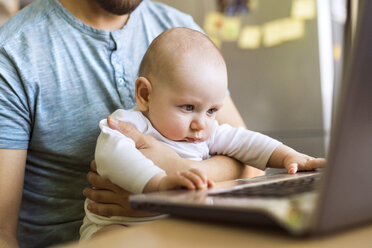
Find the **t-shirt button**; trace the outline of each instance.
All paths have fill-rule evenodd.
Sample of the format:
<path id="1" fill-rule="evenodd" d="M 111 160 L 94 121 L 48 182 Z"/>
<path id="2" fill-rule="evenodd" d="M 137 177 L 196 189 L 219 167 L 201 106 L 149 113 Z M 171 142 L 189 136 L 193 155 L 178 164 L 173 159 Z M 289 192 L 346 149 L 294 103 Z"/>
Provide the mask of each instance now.
<path id="1" fill-rule="evenodd" d="M 123 83 L 124 85 L 124 79 L 123 78 L 119 78 L 118 81 L 118 83 L 122 85 Z"/>

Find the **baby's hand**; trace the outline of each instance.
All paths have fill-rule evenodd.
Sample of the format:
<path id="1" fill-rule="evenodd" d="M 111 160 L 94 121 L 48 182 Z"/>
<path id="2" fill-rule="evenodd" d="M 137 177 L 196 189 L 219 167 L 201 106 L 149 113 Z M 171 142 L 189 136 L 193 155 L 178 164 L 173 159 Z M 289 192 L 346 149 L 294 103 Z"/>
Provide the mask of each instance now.
<path id="1" fill-rule="evenodd" d="M 285 157 L 284 162 L 284 166 L 287 170 L 289 174 L 294 174 L 298 171 L 314 170 L 315 169 L 321 167 L 325 164 L 326 160 L 323 158 L 314 158 L 304 154 L 296 152 L 291 152 Z"/>
<path id="2" fill-rule="evenodd" d="M 203 189 L 209 187 L 213 187 L 213 182 L 207 178 L 205 174 L 199 170 L 197 169 L 192 169 L 182 172 L 178 172 L 174 175 L 168 175 L 162 178 L 159 184 L 159 191 L 169 190 L 174 189 L 185 188 L 190 190 L 199 189 Z"/>

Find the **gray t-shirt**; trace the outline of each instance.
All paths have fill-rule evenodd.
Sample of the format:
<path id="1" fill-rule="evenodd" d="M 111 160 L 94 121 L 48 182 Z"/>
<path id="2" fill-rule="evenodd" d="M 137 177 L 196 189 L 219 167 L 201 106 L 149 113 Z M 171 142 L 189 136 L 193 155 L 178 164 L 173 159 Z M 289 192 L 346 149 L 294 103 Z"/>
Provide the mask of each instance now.
<path id="1" fill-rule="evenodd" d="M 99 134 L 98 121 L 105 118 L 117 108 L 129 109 L 135 106 L 134 85 L 140 61 L 148 46 L 155 37 L 168 28 L 179 26 L 200 30 L 191 17 L 164 5 L 144 0 L 132 14 L 124 28 L 110 32 L 96 29 L 86 25 L 72 15 L 56 0 L 39 0 L 25 8 L 0 29 L 0 148 L 19 149 L 28 149 L 25 181 L 19 223 L 18 237 L 22 247 L 43 247 L 71 240 L 78 239 L 80 225 L 84 216 L 82 189 L 88 185 L 85 177 L 92 159 L 97 138 Z"/>

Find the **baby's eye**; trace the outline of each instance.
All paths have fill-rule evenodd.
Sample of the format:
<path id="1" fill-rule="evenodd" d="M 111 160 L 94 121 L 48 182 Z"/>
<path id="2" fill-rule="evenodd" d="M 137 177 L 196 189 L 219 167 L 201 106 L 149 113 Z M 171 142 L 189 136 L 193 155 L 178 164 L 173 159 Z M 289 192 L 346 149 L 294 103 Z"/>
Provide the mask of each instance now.
<path id="1" fill-rule="evenodd" d="M 206 112 L 210 115 L 213 115 L 216 111 L 217 113 L 217 109 L 216 108 L 212 108 L 210 109 Z"/>
<path id="2" fill-rule="evenodd" d="M 181 108 L 187 111 L 193 111 L 194 110 L 194 106 L 192 105 L 182 105 Z"/>

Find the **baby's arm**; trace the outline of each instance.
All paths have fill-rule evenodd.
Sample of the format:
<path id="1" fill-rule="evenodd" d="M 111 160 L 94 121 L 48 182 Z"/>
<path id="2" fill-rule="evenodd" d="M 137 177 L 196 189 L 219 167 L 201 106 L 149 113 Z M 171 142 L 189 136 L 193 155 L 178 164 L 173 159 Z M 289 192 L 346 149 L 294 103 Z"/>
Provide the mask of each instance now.
<path id="1" fill-rule="evenodd" d="M 282 143 L 265 135 L 245 129 L 241 127 L 235 128 L 227 124 L 219 125 L 216 122 L 214 131 L 210 138 L 207 142 L 211 155 L 223 155 L 231 157 L 245 164 L 248 164 L 262 170 L 264 170 L 269 159 L 274 150 Z"/>
<path id="2" fill-rule="evenodd" d="M 182 172 L 178 172 L 174 174 L 170 175 L 166 175 L 165 173 L 160 173 L 154 176 L 147 184 L 144 189 L 144 193 L 157 191 L 161 191 L 181 188 L 185 188 L 190 190 L 201 189 L 213 186 L 213 182 L 208 179 L 207 178 L 204 173 L 197 169 L 192 169 Z"/>
<path id="3" fill-rule="evenodd" d="M 318 158 L 316 159 L 298 152 L 291 148 L 282 144 L 274 139 L 260 133 L 241 128 L 235 128 L 225 124 L 219 126 L 215 125 L 215 130 L 209 141 L 210 143 L 209 147 L 211 154 L 217 154 L 230 156 L 244 163 L 249 164 L 263 170 L 267 167 L 280 168 L 286 168 L 289 173 L 295 173 L 299 170 L 311 170 L 317 168 L 325 163 L 325 160 Z"/>
<path id="4" fill-rule="evenodd" d="M 300 170 L 300 171 L 305 170 L 313 170 L 324 165 L 326 160 L 322 158 L 314 158 L 305 154 L 300 153 L 289 147 L 285 145 L 281 144 L 275 149 L 270 158 L 267 164 L 268 167 L 277 168 L 286 168 L 289 174 L 293 174 Z"/>
<path id="5" fill-rule="evenodd" d="M 145 157 L 136 147 L 134 141 L 119 132 L 108 127 L 106 119 L 100 122 L 101 133 L 98 138 L 95 153 L 95 158 L 97 166 L 97 171 L 102 177 L 107 178 L 113 183 L 130 192 L 135 193 L 142 193 L 146 184 L 148 183 L 151 178 L 160 173 L 164 173 L 164 171 L 157 166 L 150 160 Z"/>

